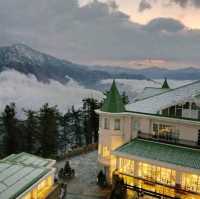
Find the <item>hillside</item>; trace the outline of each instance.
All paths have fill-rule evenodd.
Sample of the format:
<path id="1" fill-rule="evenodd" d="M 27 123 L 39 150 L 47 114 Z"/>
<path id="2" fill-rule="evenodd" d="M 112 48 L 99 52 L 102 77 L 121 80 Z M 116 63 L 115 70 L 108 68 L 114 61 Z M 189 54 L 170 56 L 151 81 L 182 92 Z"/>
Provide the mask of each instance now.
<path id="1" fill-rule="evenodd" d="M 81 65 L 76 64 L 71 62 L 59 59 L 41 52 L 35 50 L 25 45 L 21 44 L 14 45 L 5 47 L 0 47 L 0 72 L 1 72 L 7 69 L 14 69 L 19 72 L 26 74 L 30 74 L 34 75 L 40 81 L 45 82 L 49 82 L 50 79 L 58 81 L 61 83 L 65 83 L 72 79 L 73 79 L 82 85 L 92 88 L 99 81 L 105 79 L 118 78 L 127 79 L 125 78 L 132 79 L 147 79 L 143 75 L 137 74 L 138 75 L 133 74 L 123 73 L 123 72 L 116 74 L 112 74 L 105 71 L 94 70 L 90 70 L 87 66 Z"/>

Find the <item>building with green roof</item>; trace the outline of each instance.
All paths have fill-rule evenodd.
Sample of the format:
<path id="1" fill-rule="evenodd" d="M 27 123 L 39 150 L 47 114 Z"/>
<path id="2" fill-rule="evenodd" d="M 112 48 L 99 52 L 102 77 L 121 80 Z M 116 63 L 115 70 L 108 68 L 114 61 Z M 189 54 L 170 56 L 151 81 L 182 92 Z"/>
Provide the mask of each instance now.
<path id="1" fill-rule="evenodd" d="M 3 199 L 45 199 L 54 189 L 54 177 L 56 170 L 53 166 L 54 166 L 55 162 L 54 160 L 46 159 L 26 153 L 22 153 L 18 154 L 13 154 L 4 159 L 0 160 L 0 198 Z"/>
<path id="2" fill-rule="evenodd" d="M 170 88 L 166 78 L 161 88 L 154 89 L 149 87 L 142 96 L 124 107 L 121 97 L 114 81 L 101 109 L 96 111 L 99 115 L 99 137 L 98 160 L 100 168 L 105 172 L 108 182 L 112 184 L 113 174 L 118 175 L 124 182 L 129 189 L 148 194 L 157 198 L 200 199 L 200 102 L 199 98 L 200 88 L 200 81 L 193 82 L 176 88 Z"/>

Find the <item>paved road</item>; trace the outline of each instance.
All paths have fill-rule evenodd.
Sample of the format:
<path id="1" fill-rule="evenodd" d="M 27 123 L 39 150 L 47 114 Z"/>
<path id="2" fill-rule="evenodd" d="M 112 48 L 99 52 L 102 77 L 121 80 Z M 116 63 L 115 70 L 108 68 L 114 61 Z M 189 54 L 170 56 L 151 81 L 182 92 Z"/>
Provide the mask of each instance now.
<path id="1" fill-rule="evenodd" d="M 68 181 L 68 186 L 67 190 L 68 194 L 67 193 L 66 199 L 105 199 L 108 192 L 107 190 L 103 190 L 99 188 L 96 184 L 96 177 L 98 172 L 97 159 L 97 151 L 93 152 L 72 158 L 70 160 L 71 167 L 75 169 L 75 178 Z M 57 163 L 57 167 L 60 168 L 64 166 L 65 161 L 64 161 Z"/>

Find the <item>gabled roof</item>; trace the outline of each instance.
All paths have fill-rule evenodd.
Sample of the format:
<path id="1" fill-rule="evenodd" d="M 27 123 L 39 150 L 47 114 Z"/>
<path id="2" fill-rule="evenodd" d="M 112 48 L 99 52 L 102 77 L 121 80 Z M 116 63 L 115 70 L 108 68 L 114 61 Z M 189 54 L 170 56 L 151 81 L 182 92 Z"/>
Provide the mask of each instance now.
<path id="1" fill-rule="evenodd" d="M 177 89 L 172 89 L 163 93 L 157 94 L 153 96 L 133 103 L 126 106 L 126 110 L 132 112 L 137 112 L 154 114 L 158 113 L 161 110 L 180 103 L 184 103 L 185 101 L 193 99 L 196 94 L 199 93 L 200 89 L 200 81 L 197 81 L 192 83 L 176 88 Z"/>
<path id="2" fill-rule="evenodd" d="M 114 154 L 125 155 L 131 155 L 136 156 L 147 159 L 159 161 L 172 164 L 195 169 L 200 169 L 200 151 L 199 149 L 195 149 L 173 145 L 156 142 L 147 140 L 141 139 L 136 138 L 131 142 L 115 150 Z"/>
<path id="3" fill-rule="evenodd" d="M 166 77 L 162 86 L 162 89 L 170 89 L 169 85 L 167 81 L 167 79 Z"/>
<path id="4" fill-rule="evenodd" d="M 121 95 L 120 95 L 118 90 L 116 86 L 115 79 L 112 84 L 111 88 L 107 95 L 107 98 L 105 100 L 101 109 L 101 111 L 105 112 L 116 113 L 124 112 L 125 111 L 125 107 L 123 103 Z"/>

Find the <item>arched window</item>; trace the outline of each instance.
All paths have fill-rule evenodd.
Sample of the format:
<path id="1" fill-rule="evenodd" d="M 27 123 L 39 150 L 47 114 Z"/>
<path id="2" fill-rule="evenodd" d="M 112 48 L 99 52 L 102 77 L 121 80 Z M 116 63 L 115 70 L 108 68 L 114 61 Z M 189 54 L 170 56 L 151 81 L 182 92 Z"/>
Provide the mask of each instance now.
<path id="1" fill-rule="evenodd" d="M 193 102 L 191 105 L 191 109 L 193 110 L 197 110 L 198 108 L 196 104 L 196 103 Z"/>
<path id="2" fill-rule="evenodd" d="M 187 102 L 183 105 L 183 109 L 189 109 L 190 105 L 189 102 Z"/>

